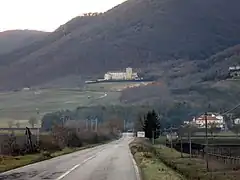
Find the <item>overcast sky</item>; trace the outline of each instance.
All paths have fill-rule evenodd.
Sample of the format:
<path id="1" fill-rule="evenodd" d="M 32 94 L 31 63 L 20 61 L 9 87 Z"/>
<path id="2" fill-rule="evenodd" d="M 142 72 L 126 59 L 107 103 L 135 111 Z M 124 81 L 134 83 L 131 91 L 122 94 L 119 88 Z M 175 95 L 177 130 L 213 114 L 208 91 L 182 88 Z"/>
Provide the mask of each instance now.
<path id="1" fill-rule="evenodd" d="M 65 23 L 71 19 L 77 16 L 87 12 L 103 12 L 121 3 L 126 0 L 0 0 L 0 31 L 15 29 L 29 29 L 47 31 L 52 31 L 61 25 Z"/>

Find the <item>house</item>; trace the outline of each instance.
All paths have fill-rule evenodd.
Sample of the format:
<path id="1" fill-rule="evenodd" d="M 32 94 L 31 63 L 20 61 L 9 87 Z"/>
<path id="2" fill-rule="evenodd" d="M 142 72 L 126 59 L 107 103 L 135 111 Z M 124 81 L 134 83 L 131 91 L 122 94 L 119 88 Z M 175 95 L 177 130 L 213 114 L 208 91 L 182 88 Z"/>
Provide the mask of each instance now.
<path id="1" fill-rule="evenodd" d="M 215 124 L 217 127 L 222 128 L 223 128 L 225 123 L 224 124 L 224 119 L 222 115 L 215 113 L 207 113 L 207 123 L 208 125 L 213 124 Z M 200 116 L 196 118 L 194 116 L 193 120 L 193 124 L 194 122 L 198 127 L 203 128 L 205 127 L 205 114 L 204 114 L 200 115 Z"/>
<path id="2" fill-rule="evenodd" d="M 190 121 L 184 121 L 184 123 L 183 121 L 184 125 L 190 124 Z"/>
<path id="3" fill-rule="evenodd" d="M 233 78 L 235 78 L 240 77 L 240 66 L 231 66 L 233 67 L 229 67 L 229 76 Z"/>
<path id="4" fill-rule="evenodd" d="M 236 125 L 240 124 L 240 118 L 236 118 L 235 120 L 234 118 L 234 124 Z"/>

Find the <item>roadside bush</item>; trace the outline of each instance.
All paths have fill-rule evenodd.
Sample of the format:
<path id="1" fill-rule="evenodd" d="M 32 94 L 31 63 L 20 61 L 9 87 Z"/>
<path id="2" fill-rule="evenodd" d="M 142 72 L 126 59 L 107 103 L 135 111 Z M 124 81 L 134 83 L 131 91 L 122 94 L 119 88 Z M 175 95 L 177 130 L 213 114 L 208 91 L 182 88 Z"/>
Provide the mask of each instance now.
<path id="1" fill-rule="evenodd" d="M 50 158 L 52 157 L 50 152 L 48 151 L 43 151 L 41 154 L 43 157 Z"/>
<path id="2" fill-rule="evenodd" d="M 41 137 L 40 135 L 39 149 L 43 151 L 47 151 L 46 150 L 50 152 L 58 151 L 61 150 L 60 146 L 54 141 L 52 136 L 50 135 L 42 135 Z"/>
<path id="3" fill-rule="evenodd" d="M 73 133 L 71 133 L 68 137 L 68 142 L 67 146 L 70 147 L 81 147 L 82 145 L 82 141 L 77 135 L 74 131 Z"/>

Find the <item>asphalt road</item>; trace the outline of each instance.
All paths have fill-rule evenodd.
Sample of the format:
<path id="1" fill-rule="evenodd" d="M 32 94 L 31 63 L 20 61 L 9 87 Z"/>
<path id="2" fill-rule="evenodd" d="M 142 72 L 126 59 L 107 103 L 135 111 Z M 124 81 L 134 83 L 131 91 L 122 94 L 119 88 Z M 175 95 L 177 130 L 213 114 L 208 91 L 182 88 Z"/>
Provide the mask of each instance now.
<path id="1" fill-rule="evenodd" d="M 0 174 L 0 180 L 139 180 L 139 174 L 134 161 L 130 152 L 128 145 L 133 138 L 125 134 L 122 138 L 116 141 L 103 145 L 93 148 L 84 150 L 52 159 L 13 170 Z"/>

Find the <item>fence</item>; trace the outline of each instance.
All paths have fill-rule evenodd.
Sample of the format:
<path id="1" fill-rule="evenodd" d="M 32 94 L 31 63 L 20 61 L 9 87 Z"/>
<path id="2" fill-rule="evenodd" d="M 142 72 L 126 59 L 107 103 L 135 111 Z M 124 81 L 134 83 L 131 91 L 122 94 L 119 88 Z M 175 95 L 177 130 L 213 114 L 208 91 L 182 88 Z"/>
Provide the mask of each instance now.
<path id="1" fill-rule="evenodd" d="M 215 153 L 210 151 L 208 154 L 208 156 L 209 160 L 213 160 L 223 163 L 228 166 L 232 168 L 240 168 L 240 157 L 231 156 L 219 154 Z M 192 151 L 193 157 L 205 159 L 206 157 L 206 153 L 202 152 L 204 151 L 198 151 L 194 150 Z"/>

